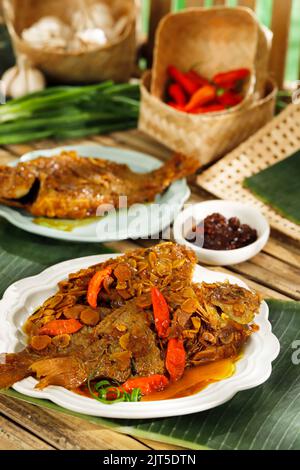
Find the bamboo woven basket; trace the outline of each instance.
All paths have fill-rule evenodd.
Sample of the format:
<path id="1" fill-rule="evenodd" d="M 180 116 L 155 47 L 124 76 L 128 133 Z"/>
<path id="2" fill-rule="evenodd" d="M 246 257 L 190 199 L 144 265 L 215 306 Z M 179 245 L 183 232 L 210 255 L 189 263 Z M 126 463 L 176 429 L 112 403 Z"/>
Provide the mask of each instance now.
<path id="1" fill-rule="evenodd" d="M 272 119 L 274 112 L 277 89 L 274 81 L 269 78 L 266 84 L 264 97 L 251 103 L 246 107 L 230 112 L 195 115 L 177 111 L 150 93 L 151 73 L 147 71 L 143 77 L 141 87 L 142 96 L 139 123 L 139 129 L 143 131 L 171 149 L 189 156 L 198 158 L 201 165 L 205 165 L 224 155 L 245 140 Z"/>
<path id="2" fill-rule="evenodd" d="M 248 68 L 252 73 L 252 79 L 247 83 L 248 87 L 243 94 L 250 96 L 254 91 L 253 77 L 255 77 L 255 65 L 258 41 L 258 25 L 253 14 L 248 9 L 238 8 L 214 7 L 216 8 L 198 8 L 188 9 L 178 13 L 172 13 L 164 17 L 160 23 L 156 33 L 152 74 L 151 94 L 163 100 L 167 81 L 167 67 L 171 64 L 184 71 L 192 68 L 206 78 L 211 79 L 217 73 L 240 68 Z"/>
<path id="3" fill-rule="evenodd" d="M 276 87 L 274 82 L 267 78 L 267 68 L 270 45 L 267 32 L 260 27 L 253 13 L 248 8 L 223 8 L 218 7 L 209 9 L 201 8 L 188 9 L 182 12 L 168 15 L 161 21 L 156 35 L 153 66 L 152 73 L 146 72 L 142 80 L 141 89 L 142 97 L 139 128 L 171 149 L 199 159 L 200 163 L 204 165 L 222 156 L 253 134 L 273 117 L 275 105 Z M 248 83 L 244 92 L 245 98 L 239 106 L 220 112 L 197 115 L 178 111 L 164 103 L 167 80 L 167 68 L 171 63 L 182 70 L 196 69 L 203 77 L 212 78 L 216 73 L 243 67 L 250 68 L 253 78 Z"/>
<path id="4" fill-rule="evenodd" d="M 69 83 L 90 83 L 110 79 L 119 82 L 127 81 L 130 77 L 134 66 L 136 49 L 135 25 L 136 19 L 135 0 L 102 0 L 101 3 L 107 3 L 112 8 L 113 16 L 117 19 L 123 15 L 128 15 L 128 23 L 122 34 L 115 40 L 110 42 L 105 45 L 89 51 L 71 52 L 57 51 L 35 48 L 22 39 L 21 32 L 30 26 L 42 17 L 47 16 L 55 16 L 69 24 L 71 16 L 74 12 L 74 0 L 4 0 L 4 8 L 5 18 L 13 43 L 16 54 L 24 54 L 34 66 L 38 67 L 48 77 L 52 80 Z M 85 0 L 91 4 L 99 3 L 99 0 Z"/>

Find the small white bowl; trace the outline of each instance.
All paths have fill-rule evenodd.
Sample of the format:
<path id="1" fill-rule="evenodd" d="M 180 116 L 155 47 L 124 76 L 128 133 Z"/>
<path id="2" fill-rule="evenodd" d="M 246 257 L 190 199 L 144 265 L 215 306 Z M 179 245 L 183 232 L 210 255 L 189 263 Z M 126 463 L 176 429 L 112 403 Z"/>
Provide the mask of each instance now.
<path id="1" fill-rule="evenodd" d="M 191 205 L 182 211 L 177 217 L 174 223 L 173 231 L 176 242 L 186 246 L 194 250 L 197 255 L 200 262 L 210 265 L 224 266 L 241 263 L 253 257 L 261 251 L 267 242 L 270 234 L 270 227 L 268 222 L 258 209 L 249 205 L 233 201 L 215 200 L 211 200 Z M 219 213 L 228 219 L 232 217 L 237 217 L 242 224 L 247 224 L 252 228 L 257 230 L 258 239 L 254 242 L 244 247 L 232 250 L 212 250 L 202 248 L 186 240 L 185 237 L 192 227 L 187 222 L 193 220 L 197 225 L 212 213 Z"/>

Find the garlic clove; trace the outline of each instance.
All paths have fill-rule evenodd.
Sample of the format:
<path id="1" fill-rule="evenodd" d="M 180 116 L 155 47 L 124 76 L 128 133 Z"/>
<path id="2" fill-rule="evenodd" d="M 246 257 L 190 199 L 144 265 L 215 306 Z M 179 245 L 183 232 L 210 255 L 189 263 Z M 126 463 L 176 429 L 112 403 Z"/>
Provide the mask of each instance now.
<path id="1" fill-rule="evenodd" d="M 88 45 L 96 45 L 101 46 L 107 43 L 107 39 L 106 35 L 104 31 L 98 28 L 93 28 L 91 29 L 87 29 L 83 31 L 78 32 L 76 35 L 82 42 Z"/>
<path id="2" fill-rule="evenodd" d="M 28 28 L 22 31 L 22 38 L 27 42 L 33 47 L 38 48 L 48 47 L 49 48 L 65 48 L 68 40 L 70 40 L 72 36 L 72 31 L 70 27 L 66 24 L 62 22 L 59 18 L 49 16 L 42 18 Z"/>
<path id="3" fill-rule="evenodd" d="M 18 71 L 15 77 L 12 81 L 8 90 L 7 91 L 9 96 L 13 98 L 18 98 L 25 95 L 27 92 L 27 86 L 26 73 L 24 69 L 19 69 L 19 67 L 17 67 Z"/>
<path id="4" fill-rule="evenodd" d="M 42 90 L 46 87 L 46 81 L 44 75 L 37 69 L 33 68 L 29 68 L 27 71 L 27 93 L 29 93 Z"/>
<path id="5" fill-rule="evenodd" d="M 1 79 L 2 84 L 2 88 L 6 96 L 10 96 L 10 92 L 9 94 L 11 84 L 14 80 L 18 73 L 18 67 L 16 66 L 12 66 L 14 67 L 9 68 L 3 75 Z"/>
<path id="6" fill-rule="evenodd" d="M 39 91 L 45 88 L 46 82 L 43 74 L 37 69 L 29 66 L 24 58 L 25 57 L 18 57 L 18 64 L 5 72 L 2 78 L 2 84 L 6 95 L 12 98 L 18 98 L 27 94 L 35 91 Z"/>

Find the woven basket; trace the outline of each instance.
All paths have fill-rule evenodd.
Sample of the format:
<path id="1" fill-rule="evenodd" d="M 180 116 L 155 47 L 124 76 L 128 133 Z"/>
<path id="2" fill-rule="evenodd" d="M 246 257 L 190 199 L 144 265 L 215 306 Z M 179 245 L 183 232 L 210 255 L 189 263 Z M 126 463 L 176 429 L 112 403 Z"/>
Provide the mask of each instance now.
<path id="1" fill-rule="evenodd" d="M 245 140 L 273 118 L 277 90 L 275 84 L 270 78 L 265 85 L 265 96 L 257 101 L 252 102 L 249 106 L 230 112 L 195 115 L 177 111 L 150 93 L 151 79 L 151 72 L 146 72 L 143 77 L 141 87 L 142 98 L 139 125 L 139 129 L 143 131 L 171 149 L 189 156 L 198 158 L 201 164 L 204 165 L 222 156 Z"/>
<path id="2" fill-rule="evenodd" d="M 47 16 L 55 16 L 67 23 L 70 23 L 70 18 L 74 11 L 74 0 L 4 0 L 4 7 L 5 19 L 12 39 L 16 54 L 24 54 L 34 66 L 38 67 L 49 78 L 57 81 L 69 83 L 90 83 L 110 79 L 120 82 L 127 81 L 130 77 L 134 65 L 136 49 L 135 28 L 136 13 L 134 0 L 102 0 L 101 3 L 105 2 L 111 6 L 113 14 L 116 19 L 126 14 L 128 18 L 128 24 L 123 33 L 114 41 L 90 51 L 68 52 L 34 48 L 21 38 L 21 32 L 30 26 L 42 17 Z M 91 4 L 100 2 L 98 0 L 86 0 Z"/>
<path id="3" fill-rule="evenodd" d="M 204 165 L 222 156 L 253 134 L 273 117 L 275 104 L 276 86 L 268 77 L 267 69 L 270 47 L 270 33 L 259 25 L 253 13 L 248 8 L 232 8 L 217 7 L 209 9 L 201 8 L 188 9 L 182 12 L 168 15 L 161 21 L 156 35 L 152 79 L 149 71 L 144 75 L 141 87 L 142 99 L 139 128 L 173 150 L 199 159 L 200 164 Z M 178 111 L 164 103 L 167 75 L 167 68 L 171 63 L 182 70 L 196 69 L 201 75 L 211 78 L 217 73 L 238 68 L 248 68 L 252 71 L 251 78 L 245 86 L 244 92 L 245 98 L 240 105 L 222 112 L 197 115 Z"/>
<path id="4" fill-rule="evenodd" d="M 172 13 L 164 17 L 160 23 L 156 33 L 152 74 L 151 94 L 156 97 L 164 99 L 166 84 L 168 80 L 167 73 L 167 67 L 171 64 L 184 71 L 193 68 L 201 75 L 210 79 L 217 73 L 240 68 L 249 68 L 252 73 L 252 79 L 246 83 L 245 96 L 253 94 L 253 77 L 255 77 L 255 66 L 259 34 L 258 33 L 258 24 L 250 10 L 243 8 L 232 8 L 217 7 L 208 9 L 202 8 L 188 9 L 178 13 Z"/>

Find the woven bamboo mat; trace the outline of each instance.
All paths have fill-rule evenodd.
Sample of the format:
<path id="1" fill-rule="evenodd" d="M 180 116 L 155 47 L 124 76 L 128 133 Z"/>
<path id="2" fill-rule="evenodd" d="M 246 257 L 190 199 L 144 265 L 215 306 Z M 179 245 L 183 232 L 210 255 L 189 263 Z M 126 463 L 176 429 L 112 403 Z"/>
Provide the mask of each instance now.
<path id="1" fill-rule="evenodd" d="M 266 168 L 289 156 L 300 149 L 300 105 L 292 104 L 285 110 L 257 133 L 221 160 L 197 177 L 197 184 L 216 196 L 220 198 L 244 202 L 258 207 L 270 222 L 271 227 L 300 242 L 300 226 L 286 219 L 276 212 L 270 207 L 259 200 L 247 189 L 243 187 L 243 182 L 245 178 L 257 173 Z"/>

